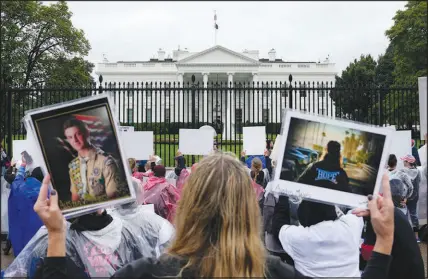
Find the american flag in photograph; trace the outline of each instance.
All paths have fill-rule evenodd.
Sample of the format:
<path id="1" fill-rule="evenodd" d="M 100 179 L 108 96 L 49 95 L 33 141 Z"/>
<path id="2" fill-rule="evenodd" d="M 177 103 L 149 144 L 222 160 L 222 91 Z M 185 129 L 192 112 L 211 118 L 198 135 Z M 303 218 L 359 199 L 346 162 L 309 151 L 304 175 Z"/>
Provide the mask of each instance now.
<path id="1" fill-rule="evenodd" d="M 112 133 L 108 126 L 107 126 L 102 122 L 100 118 L 96 116 L 84 115 L 72 115 L 77 119 L 83 121 L 87 126 L 89 130 L 90 136 L 90 141 L 94 146 L 98 147 L 102 147 L 102 146 L 104 142 L 111 134 Z"/>
<path id="2" fill-rule="evenodd" d="M 91 144 L 100 149 L 103 145 L 104 141 L 108 139 L 112 132 L 109 127 L 104 124 L 99 117 L 95 116 L 87 115 L 73 115 L 73 117 L 84 122 L 87 126 L 89 131 Z M 64 139 L 57 137 L 56 140 L 60 146 L 66 150 L 71 154 L 75 153 Z"/>

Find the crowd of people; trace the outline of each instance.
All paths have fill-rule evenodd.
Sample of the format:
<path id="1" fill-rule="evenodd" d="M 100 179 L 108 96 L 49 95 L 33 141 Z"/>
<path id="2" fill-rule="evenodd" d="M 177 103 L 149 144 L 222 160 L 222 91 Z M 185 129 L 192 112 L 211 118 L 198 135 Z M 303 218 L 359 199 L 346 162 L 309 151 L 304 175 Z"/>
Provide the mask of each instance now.
<path id="1" fill-rule="evenodd" d="M 40 168 L 28 169 L 25 157 L 19 165 L 14 163 L 6 167 L 4 176 L 11 190 L 9 201 L 9 238 L 16 259 L 4 272 L 4 277 L 59 278 L 133 277 L 138 278 L 181 277 L 189 278 L 204 277 L 312 278 L 319 277 L 404 278 L 425 278 L 424 266 L 418 244 L 419 221 L 417 213 L 421 176 L 427 176 L 427 164 L 422 165 L 422 172 L 418 171 L 415 157 L 411 154 L 399 159 L 403 161 L 404 169 L 397 169 L 397 157 L 391 153 L 388 162 L 388 169 L 383 176 L 380 195 L 376 196 L 368 195 L 368 209 L 351 209 L 278 195 L 268 188 L 268 184 L 278 167 L 282 177 L 290 171 L 270 159 L 273 143 L 267 140 L 265 154 L 258 156 L 247 156 L 244 150 L 240 156 L 217 150 L 189 168 L 184 155 L 178 150 L 175 157 L 175 168 L 169 173 L 158 156 L 151 156 L 147 162 L 129 158 L 128 162 L 137 199 L 132 203 L 104 209 L 72 219 L 65 220 L 58 205 L 58 193 L 54 190 L 48 191 L 50 175 L 43 176 Z M 341 150 L 331 141 L 326 147 L 326 151 L 316 164 L 325 164 L 337 157 Z M 337 179 L 336 190 L 348 191 L 348 180 Z M 298 181 L 310 179 L 311 169 L 299 176 Z M 318 186 L 329 188 L 334 186 L 322 184 Z"/>

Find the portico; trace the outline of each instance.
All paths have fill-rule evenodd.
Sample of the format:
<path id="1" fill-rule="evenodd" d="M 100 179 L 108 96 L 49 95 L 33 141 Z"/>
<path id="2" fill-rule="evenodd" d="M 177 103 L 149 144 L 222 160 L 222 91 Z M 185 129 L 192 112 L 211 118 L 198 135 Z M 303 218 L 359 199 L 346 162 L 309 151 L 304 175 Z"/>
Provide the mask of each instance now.
<path id="1" fill-rule="evenodd" d="M 336 73 L 334 63 L 330 63 L 328 59 L 323 62 L 287 62 L 277 58 L 275 49 L 271 49 L 268 54 L 269 58 L 259 58 L 259 50 L 246 50 L 238 52 L 217 45 L 201 52 L 190 52 L 186 49 L 173 50 L 172 57 L 165 57 L 165 50 L 159 49 L 157 58 L 153 58 L 148 61 L 121 61 L 114 63 L 109 63 L 106 59 L 98 65 L 96 73 L 103 76 L 104 81 L 120 83 L 137 82 L 152 83 L 162 84 L 166 83 L 175 84 L 177 90 L 168 98 L 162 89 L 150 91 L 143 90 L 139 93 L 144 101 L 143 107 L 136 108 L 139 102 L 130 104 L 133 99 L 123 98 L 121 93 L 117 94 L 116 98 L 122 98 L 127 106 L 127 113 L 121 114 L 121 121 L 125 122 L 130 118 L 142 122 L 161 122 L 168 121 L 188 123 L 194 119 L 198 122 L 213 123 L 220 120 L 224 125 L 223 139 L 231 139 L 235 137 L 235 124 L 246 122 L 280 122 L 281 110 L 286 104 L 286 96 L 268 89 L 267 83 L 274 82 L 288 82 L 288 75 L 293 74 L 293 82 L 334 82 Z M 327 102 L 326 98 L 318 98 L 318 92 L 312 92 L 312 98 L 300 99 L 297 92 L 295 98 L 300 101 L 295 104 L 294 108 L 307 107 L 325 107 L 321 102 Z M 263 90 L 247 90 L 251 82 L 263 84 Z M 156 93 L 157 98 L 150 98 L 152 91 Z M 197 113 L 193 119 L 192 115 L 193 107 Z M 192 83 L 192 76 L 196 78 Z M 191 103 L 195 97 L 195 104 Z M 145 113 L 138 113 L 139 109 Z"/>

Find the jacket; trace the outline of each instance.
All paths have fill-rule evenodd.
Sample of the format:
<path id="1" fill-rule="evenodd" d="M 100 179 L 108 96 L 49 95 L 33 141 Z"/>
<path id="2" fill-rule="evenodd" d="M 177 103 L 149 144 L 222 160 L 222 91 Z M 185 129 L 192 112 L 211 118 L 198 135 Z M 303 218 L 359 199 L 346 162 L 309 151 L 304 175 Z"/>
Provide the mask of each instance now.
<path id="1" fill-rule="evenodd" d="M 38 197 L 41 185 L 41 182 L 32 177 L 25 178 L 25 167 L 21 166 L 18 171 L 15 179 L 11 185 L 10 193 L 8 203 L 9 238 L 13 247 L 14 256 L 17 257 L 21 251 L 36 233 L 43 224 L 39 217 L 34 211 L 33 207 Z"/>
<path id="2" fill-rule="evenodd" d="M 174 258 L 164 256 L 159 260 L 147 258 L 142 258 L 127 265 L 116 272 L 111 278 L 132 278 L 157 279 L 168 276 L 175 277 L 179 272 L 185 261 Z M 51 257 L 45 259 L 41 278 L 45 279 L 70 278 L 84 278 L 72 265 L 70 268 L 70 261 L 65 257 Z M 391 256 L 381 254 L 374 252 L 361 277 L 363 279 L 386 279 L 390 268 Z M 305 278 L 291 266 L 281 261 L 279 257 L 267 256 L 266 268 L 267 278 Z M 197 277 L 196 273 L 190 272 L 183 274 L 183 278 Z"/>
<path id="3" fill-rule="evenodd" d="M 406 216 L 396 207 L 394 210 L 394 224 L 395 228 L 394 233 L 394 239 L 391 253 L 392 257 L 391 265 L 388 279 L 400 279 L 404 278 L 421 279 L 425 278 L 424 273 L 424 264 L 418 244 L 417 244 L 413 230 L 409 223 Z M 376 240 L 376 236 L 373 230 L 371 223 L 367 221 L 366 234 L 362 249 L 367 250 L 370 245 L 372 250 Z"/>
<path id="4" fill-rule="evenodd" d="M 349 184 L 349 179 L 346 173 L 342 168 L 333 166 L 329 163 L 324 160 L 309 165 L 306 169 L 297 180 L 300 183 L 321 187 L 329 189 L 352 193 L 352 190 Z"/>

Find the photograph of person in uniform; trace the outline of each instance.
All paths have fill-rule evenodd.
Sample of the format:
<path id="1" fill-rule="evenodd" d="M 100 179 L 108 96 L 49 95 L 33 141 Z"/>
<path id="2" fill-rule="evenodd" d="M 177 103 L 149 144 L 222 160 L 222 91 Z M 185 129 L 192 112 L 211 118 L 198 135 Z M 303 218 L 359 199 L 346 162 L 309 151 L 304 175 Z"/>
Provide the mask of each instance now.
<path id="1" fill-rule="evenodd" d="M 90 143 L 89 130 L 84 122 L 75 118 L 70 118 L 63 124 L 65 139 L 76 152 L 79 155 L 68 164 L 71 185 L 70 189 L 72 201 L 87 200 L 105 195 L 109 198 L 113 198 L 117 196 L 120 182 L 120 174 L 118 166 L 114 158 L 106 153 L 101 149 L 94 146 Z"/>
<path id="2" fill-rule="evenodd" d="M 122 152 L 118 142 L 116 130 L 107 98 L 103 98 L 77 104 L 44 111 L 30 115 L 48 171 L 51 175 L 52 186 L 58 193 L 61 209 L 65 211 L 76 210 L 77 207 L 97 205 L 99 203 L 120 200 L 124 198 L 130 198 L 131 193 L 129 188 L 126 170 L 123 161 Z"/>
<path id="3" fill-rule="evenodd" d="M 373 193 L 384 147 L 385 135 L 371 133 L 345 127 L 337 126 L 319 122 L 291 117 L 283 160 L 283 171 L 287 169 L 285 165 L 292 161 L 296 172 L 292 177 L 282 176 L 287 178 L 283 180 L 293 181 L 309 185 L 345 192 L 363 195 L 367 195 Z"/>

